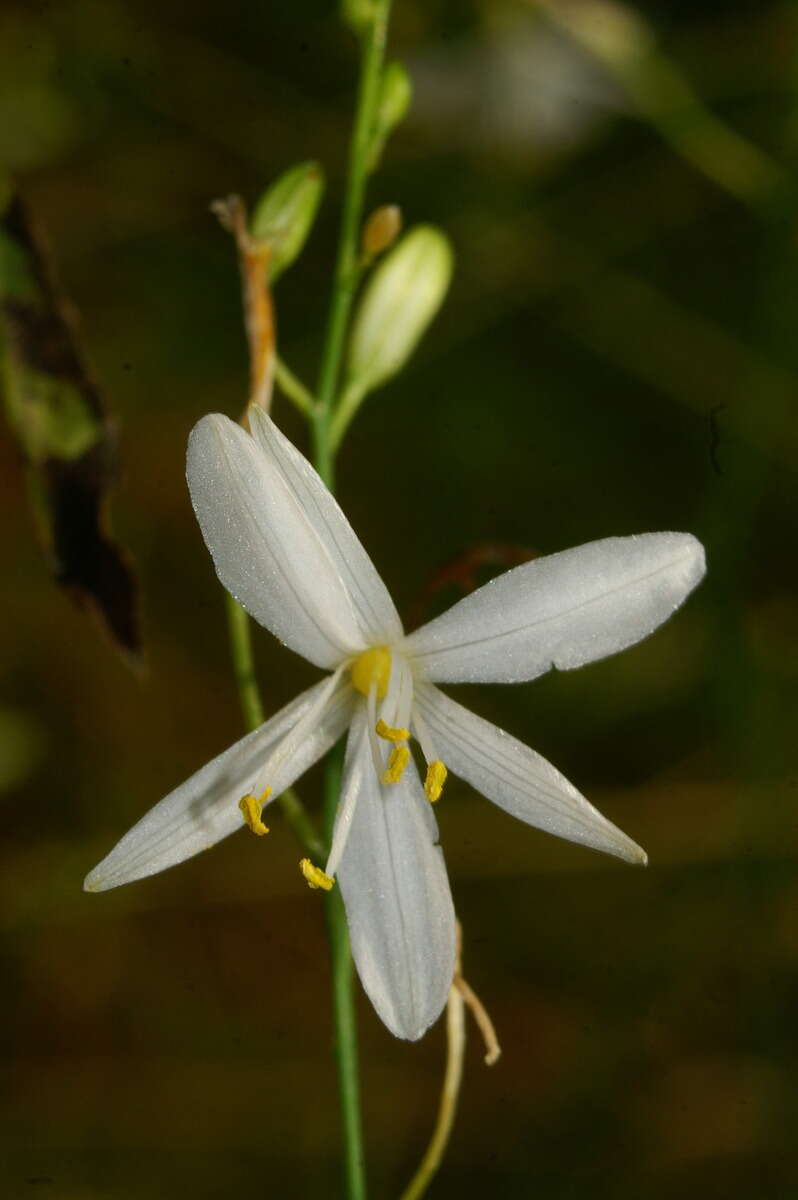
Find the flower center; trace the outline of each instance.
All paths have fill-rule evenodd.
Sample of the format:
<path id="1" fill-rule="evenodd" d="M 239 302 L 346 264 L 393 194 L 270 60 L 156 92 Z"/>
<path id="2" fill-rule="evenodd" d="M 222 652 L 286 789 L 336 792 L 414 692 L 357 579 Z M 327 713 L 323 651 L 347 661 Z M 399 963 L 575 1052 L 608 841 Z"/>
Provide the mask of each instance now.
<path id="1" fill-rule="evenodd" d="M 382 699 L 386 696 L 390 679 L 392 662 L 390 651 L 386 646 L 372 648 L 364 652 L 351 664 L 351 679 L 353 687 L 367 698 L 373 685 L 378 699 Z"/>

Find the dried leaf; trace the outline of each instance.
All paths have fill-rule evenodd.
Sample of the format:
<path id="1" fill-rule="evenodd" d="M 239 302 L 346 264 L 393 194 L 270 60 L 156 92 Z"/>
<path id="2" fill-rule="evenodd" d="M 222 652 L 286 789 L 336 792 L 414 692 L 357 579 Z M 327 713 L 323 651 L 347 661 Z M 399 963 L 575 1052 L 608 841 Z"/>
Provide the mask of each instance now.
<path id="1" fill-rule="evenodd" d="M 127 556 L 109 536 L 108 495 L 116 474 L 116 437 L 97 387 L 85 364 L 76 335 L 75 317 L 55 288 L 41 243 L 18 196 L 9 200 L 0 221 L 0 384 L 7 415 L 25 461 L 36 522 L 58 583 L 100 614 L 113 639 L 133 665 L 138 664 L 141 647 L 136 581 Z"/>

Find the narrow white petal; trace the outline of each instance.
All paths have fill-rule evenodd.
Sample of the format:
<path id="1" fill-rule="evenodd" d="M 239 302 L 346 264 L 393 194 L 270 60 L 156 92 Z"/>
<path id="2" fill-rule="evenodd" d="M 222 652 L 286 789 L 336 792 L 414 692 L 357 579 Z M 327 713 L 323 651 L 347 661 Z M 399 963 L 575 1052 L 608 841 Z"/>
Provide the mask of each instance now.
<path id="1" fill-rule="evenodd" d="M 438 682 L 518 682 L 532 679 L 555 667 L 566 670 L 608 656 L 646 637 L 676 610 L 705 574 L 704 550 L 692 535 L 681 533 L 656 533 L 601 540 L 524 564 L 499 576 L 408 637 L 400 648 L 412 659 L 415 678 Z"/>
<path id="2" fill-rule="evenodd" d="M 415 701 L 435 739 L 436 749 L 448 768 L 487 798 L 520 820 L 557 836 L 592 847 L 634 863 L 646 863 L 645 852 L 593 807 L 548 761 L 503 730 L 477 716 L 428 683 L 416 686 Z"/>
<path id="3" fill-rule="evenodd" d="M 353 956 L 364 987 L 381 1019 L 396 1036 L 416 1041 L 436 1019 L 445 1005 L 453 974 L 455 950 L 455 918 L 443 856 L 437 841 L 437 825 L 411 760 L 400 783 L 382 788 L 376 777 L 367 744 L 365 704 L 360 703 L 356 713 L 348 741 L 341 813 L 351 812 L 350 790 L 358 794 L 337 876 L 347 913 Z"/>
<path id="4" fill-rule="evenodd" d="M 362 636 L 369 645 L 392 644 L 402 636 L 402 625 L 388 590 L 340 507 L 313 467 L 263 410 L 253 407 L 249 412 L 252 433 L 264 452 L 276 466 L 326 548 L 351 598 Z"/>
<path id="5" fill-rule="evenodd" d="M 247 735 L 202 768 L 153 807 L 88 875 L 83 886 L 87 891 L 103 891 L 159 872 L 205 850 L 244 825 L 238 802 L 245 793 L 260 796 L 268 785 L 273 800 L 332 746 L 345 728 L 351 716 L 354 692 L 345 684 L 338 689 L 312 729 L 290 757 L 280 760 L 273 773 L 263 774 L 270 755 L 309 710 L 327 683 L 326 679 L 308 689 L 257 730 Z"/>
<path id="6" fill-rule="evenodd" d="M 256 620 L 272 631 L 284 643 L 320 667 L 329 668 L 367 647 L 351 600 L 328 545 L 273 462 L 250 435 L 226 417 L 214 413 L 201 419 L 190 434 L 187 458 L 187 476 L 192 502 L 220 581 Z"/>

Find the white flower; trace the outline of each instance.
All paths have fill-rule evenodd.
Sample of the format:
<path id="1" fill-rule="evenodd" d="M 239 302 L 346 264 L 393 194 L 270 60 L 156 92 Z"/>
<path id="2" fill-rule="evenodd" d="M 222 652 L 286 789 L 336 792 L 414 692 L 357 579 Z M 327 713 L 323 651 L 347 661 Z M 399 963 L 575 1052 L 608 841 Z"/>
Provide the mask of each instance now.
<path id="1" fill-rule="evenodd" d="M 85 888 L 97 892 L 159 872 L 215 844 L 245 822 L 261 833 L 260 806 L 286 789 L 349 729 L 342 788 L 330 855 L 323 872 L 304 859 L 303 872 L 315 887 L 340 882 L 358 974 L 379 1015 L 394 1035 L 417 1040 L 445 1005 L 454 965 L 456 921 L 431 801 L 438 799 L 448 768 L 509 813 L 538 828 L 635 862 L 645 862 L 645 852 L 605 818 L 548 762 L 508 734 L 468 711 L 437 689 L 438 682 L 525 682 L 555 667 L 567 670 L 616 652 L 648 635 L 677 608 L 705 573 L 703 547 L 689 534 L 665 533 L 610 538 L 524 564 L 492 581 L 407 637 L 389 594 L 338 505 L 311 466 L 261 410 L 251 410 L 252 437 L 223 415 L 205 416 L 190 434 L 187 472 L 192 501 L 221 582 L 252 616 L 292 649 L 330 673 L 259 728 L 214 759 L 149 811 L 86 878 Z M 414 738 L 427 765 L 423 784 L 408 746 Z"/>

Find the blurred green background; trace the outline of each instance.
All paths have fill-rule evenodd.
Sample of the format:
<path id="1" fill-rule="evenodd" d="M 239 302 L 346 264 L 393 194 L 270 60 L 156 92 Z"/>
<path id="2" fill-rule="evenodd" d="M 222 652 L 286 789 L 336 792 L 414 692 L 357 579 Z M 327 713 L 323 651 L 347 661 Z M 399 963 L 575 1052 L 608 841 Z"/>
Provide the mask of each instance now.
<path id="1" fill-rule="evenodd" d="M 611 534 L 684 528 L 705 541 L 710 574 L 684 610 L 652 639 L 615 659 L 515 688 L 460 689 L 461 698 L 538 749 L 650 853 L 650 867 L 640 872 L 518 825 L 453 779 L 437 813 L 465 941 L 465 973 L 492 1013 L 505 1054 L 490 1070 L 472 1028 L 458 1125 L 432 1197 L 785 1197 L 796 1189 L 798 934 L 796 715 L 796 210 L 792 174 L 798 119 L 793 7 L 776 3 L 664 3 L 639 9 L 663 57 L 638 59 L 640 27 L 601 25 L 617 65 L 609 70 L 523 0 L 396 0 L 390 47 L 415 79 L 415 107 L 391 142 L 369 199 L 446 228 L 458 254 L 452 295 L 407 372 L 366 403 L 340 455 L 340 499 L 411 624 L 458 596 L 430 583 L 461 554 L 476 553 L 495 572 L 508 548 L 543 554 Z M 45 232 L 119 435 L 120 480 L 113 497 L 114 533 L 134 557 L 142 588 L 147 673 L 131 673 L 96 622 L 52 584 L 29 510 L 22 466 L 12 438 L 0 441 L 0 512 L 5 570 L 0 707 L 2 1022 L 9 1059 L 2 1086 L 0 1195 L 14 1197 L 334 1196 L 338 1192 L 337 1125 L 322 906 L 297 873 L 298 848 L 278 817 L 266 843 L 241 835 L 163 876 L 100 896 L 81 893 L 83 875 L 155 800 L 243 732 L 229 666 L 223 600 L 189 506 L 182 465 L 188 429 L 207 410 L 239 414 L 248 384 L 234 246 L 208 211 L 211 200 L 237 190 L 250 201 L 291 162 L 319 158 L 330 180 L 327 201 L 303 256 L 277 287 L 281 353 L 304 379 L 314 379 L 329 287 L 356 70 L 355 46 L 330 3 L 181 0 L 4 1 L 0 9 L 0 156 Z M 414 1169 L 432 1127 L 444 1061 L 442 1024 L 414 1046 L 393 1040 L 360 995 L 362 1084 L 372 1194 L 396 1197 Z M 310 667 L 256 631 L 264 701 L 272 712 L 314 677 Z M 305 433 L 288 402 L 278 398 L 274 415 L 305 449 Z M 299 790 L 316 807 L 319 777 L 312 773 Z"/>

